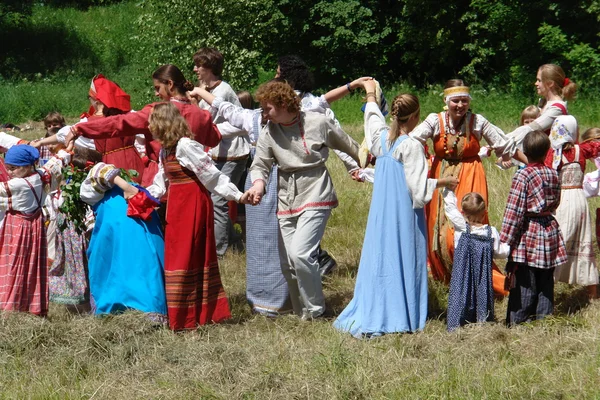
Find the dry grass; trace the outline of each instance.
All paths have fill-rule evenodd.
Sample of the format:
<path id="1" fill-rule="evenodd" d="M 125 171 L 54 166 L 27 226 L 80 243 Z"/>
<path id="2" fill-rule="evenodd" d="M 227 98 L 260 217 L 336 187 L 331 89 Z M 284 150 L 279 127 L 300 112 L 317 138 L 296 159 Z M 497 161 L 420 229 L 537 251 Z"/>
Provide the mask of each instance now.
<path id="1" fill-rule="evenodd" d="M 507 300 L 496 303 L 498 323 L 469 326 L 453 334 L 446 334 L 444 316 L 447 294 L 444 286 L 434 282 L 430 285 L 430 319 L 423 333 L 385 336 L 371 341 L 360 341 L 332 329 L 331 322 L 351 298 L 359 260 L 372 187 L 349 180 L 339 160 L 331 159 L 329 164 L 341 203 L 330 218 L 323 245 L 338 260 L 339 268 L 325 283 L 329 318 L 304 323 L 291 316 L 271 319 L 251 314 L 245 300 L 245 257 L 237 255 L 227 255 L 220 265 L 224 283 L 232 307 L 233 319 L 227 323 L 203 327 L 194 332 L 175 334 L 166 329 L 153 327 L 141 314 L 133 312 L 104 318 L 72 315 L 60 306 L 52 306 L 48 320 L 21 314 L 0 314 L 0 398 L 77 399 L 81 398 L 172 399 L 369 399 L 373 398 L 514 399 L 583 399 L 600 397 L 600 355 L 599 349 L 600 301 L 589 303 L 583 290 L 558 284 L 556 315 L 543 321 L 510 329 L 503 326 Z M 491 201 L 490 214 L 493 225 L 499 226 L 512 173 L 500 171 L 486 161 Z M 347 129 L 355 136 L 360 136 L 361 125 L 356 124 Z"/>

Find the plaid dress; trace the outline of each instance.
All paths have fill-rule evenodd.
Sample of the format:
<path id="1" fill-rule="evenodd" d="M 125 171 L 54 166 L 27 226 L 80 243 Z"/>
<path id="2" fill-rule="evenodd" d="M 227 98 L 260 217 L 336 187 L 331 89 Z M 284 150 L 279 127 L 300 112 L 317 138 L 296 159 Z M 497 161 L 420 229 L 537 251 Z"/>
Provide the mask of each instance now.
<path id="1" fill-rule="evenodd" d="M 7 182 L 2 183 L 3 187 L 3 192 L 7 194 L 8 207 L 4 222 L 0 230 L 0 310 L 29 312 L 41 316 L 46 316 L 48 311 L 48 276 L 46 249 L 46 238 L 41 208 L 43 193 L 43 182 L 36 174 L 22 180 L 27 183 L 31 191 L 27 194 L 19 194 L 25 196 L 29 195 L 34 197 L 38 208 L 30 213 L 15 211 L 12 207 L 12 196 Z M 29 180 L 34 181 L 33 185 Z"/>
<path id="2" fill-rule="evenodd" d="M 509 262 L 525 264 L 531 267 L 547 269 L 557 267 L 566 262 L 567 258 L 564 241 L 557 222 L 552 214 L 560 204 L 560 189 L 557 171 L 538 163 L 532 163 L 515 174 L 509 194 L 502 225 L 500 240 L 508 244 L 511 248 Z"/>

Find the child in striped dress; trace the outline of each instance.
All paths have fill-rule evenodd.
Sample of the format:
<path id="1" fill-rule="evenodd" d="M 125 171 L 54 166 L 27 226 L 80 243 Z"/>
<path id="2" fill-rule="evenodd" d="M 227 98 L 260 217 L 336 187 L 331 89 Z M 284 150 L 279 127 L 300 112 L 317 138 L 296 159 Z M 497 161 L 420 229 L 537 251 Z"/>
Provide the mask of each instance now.
<path id="1" fill-rule="evenodd" d="M 46 236 L 43 224 L 42 207 L 48 192 L 59 183 L 62 173 L 62 167 L 70 161 L 71 155 L 62 149 L 57 155 L 49 160 L 42 169 L 35 169 L 35 164 L 39 158 L 39 151 L 30 145 L 17 145 L 18 139 L 4 133 L 0 133 L 0 146 L 8 149 L 5 159 L 6 166 L 10 180 L 0 184 L 0 207 L 6 214 L 0 232 L 0 310 L 29 312 L 41 316 L 46 316 L 48 309 L 48 271 L 46 251 Z"/>

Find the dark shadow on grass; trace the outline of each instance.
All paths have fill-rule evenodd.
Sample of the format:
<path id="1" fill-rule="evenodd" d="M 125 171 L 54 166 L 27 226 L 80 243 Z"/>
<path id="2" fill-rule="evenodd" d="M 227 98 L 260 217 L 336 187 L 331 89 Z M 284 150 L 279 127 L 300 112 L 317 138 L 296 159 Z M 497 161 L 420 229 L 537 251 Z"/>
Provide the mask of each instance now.
<path id="1" fill-rule="evenodd" d="M 247 301 L 245 293 L 237 293 L 239 294 L 228 295 L 228 298 L 232 314 L 232 318 L 222 322 L 224 324 L 242 324 L 251 319 L 254 315 Z"/>
<path id="2" fill-rule="evenodd" d="M 576 313 L 590 304 L 587 287 L 583 286 L 571 286 L 562 284 L 555 286 L 555 307 L 554 311 L 555 315 L 571 315 Z"/>
<path id="3" fill-rule="evenodd" d="M 326 309 L 323 317 L 329 319 L 335 319 L 343 310 L 348 304 L 352 298 L 353 294 L 353 291 L 340 291 L 329 295 L 326 298 Z"/>

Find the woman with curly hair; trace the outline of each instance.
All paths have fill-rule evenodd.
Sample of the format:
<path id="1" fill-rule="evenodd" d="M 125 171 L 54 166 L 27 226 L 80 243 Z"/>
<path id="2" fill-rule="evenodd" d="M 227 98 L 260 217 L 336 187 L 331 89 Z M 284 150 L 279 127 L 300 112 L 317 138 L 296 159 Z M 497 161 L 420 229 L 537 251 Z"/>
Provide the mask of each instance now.
<path id="1" fill-rule="evenodd" d="M 258 88 L 256 97 L 268 122 L 258 141 L 254 161 L 250 169 L 252 185 L 248 192 L 253 203 L 257 204 L 263 196 L 273 163 L 278 163 L 278 198 L 277 215 L 280 229 L 279 248 L 281 267 L 288 284 L 294 312 L 305 319 L 319 317 L 325 312 L 325 304 L 318 261 L 316 257 L 317 249 L 332 209 L 339 204 L 331 179 L 325 164 L 331 147 L 347 153 L 358 161 L 358 144 L 323 114 L 301 111 L 299 98 L 289 84 L 283 82 L 271 81 Z"/>

